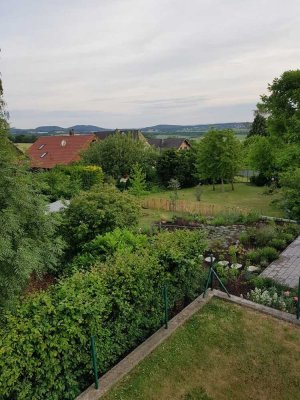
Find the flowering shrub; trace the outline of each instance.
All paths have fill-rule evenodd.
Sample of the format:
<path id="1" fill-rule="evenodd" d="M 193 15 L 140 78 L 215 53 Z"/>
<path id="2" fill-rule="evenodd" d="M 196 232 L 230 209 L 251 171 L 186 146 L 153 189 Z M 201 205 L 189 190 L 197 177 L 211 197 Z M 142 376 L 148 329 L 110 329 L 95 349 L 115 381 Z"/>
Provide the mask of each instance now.
<path id="1" fill-rule="evenodd" d="M 252 301 L 256 303 L 261 304 L 278 309 L 282 311 L 286 311 L 291 312 L 293 309 L 294 301 L 292 297 L 290 297 L 290 292 L 279 293 L 275 287 L 267 289 L 256 288 L 247 293 L 247 298 Z"/>

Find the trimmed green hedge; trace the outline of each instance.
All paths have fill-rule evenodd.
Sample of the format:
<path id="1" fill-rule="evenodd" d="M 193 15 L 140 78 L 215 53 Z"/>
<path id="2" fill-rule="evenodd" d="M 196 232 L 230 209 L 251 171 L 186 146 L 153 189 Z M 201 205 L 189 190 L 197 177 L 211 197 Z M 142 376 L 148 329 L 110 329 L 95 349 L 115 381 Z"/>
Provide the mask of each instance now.
<path id="1" fill-rule="evenodd" d="M 59 400 L 73 399 L 92 382 L 90 350 L 90 334 L 96 335 L 98 366 L 101 375 L 110 368 L 122 357 L 141 342 L 162 324 L 163 308 L 161 291 L 163 282 L 168 281 L 171 307 L 184 297 L 192 298 L 202 291 L 207 273 L 202 265 L 200 255 L 206 247 L 204 234 L 198 231 L 192 232 L 162 232 L 155 238 L 150 238 L 147 246 L 134 252 L 123 249 L 119 250 L 106 263 L 86 272 L 78 272 L 62 281 L 48 291 L 37 294 L 23 301 L 14 312 L 6 314 L 3 326 L 0 332 L 0 398 L 4 400 L 40 400 L 44 399 Z"/>

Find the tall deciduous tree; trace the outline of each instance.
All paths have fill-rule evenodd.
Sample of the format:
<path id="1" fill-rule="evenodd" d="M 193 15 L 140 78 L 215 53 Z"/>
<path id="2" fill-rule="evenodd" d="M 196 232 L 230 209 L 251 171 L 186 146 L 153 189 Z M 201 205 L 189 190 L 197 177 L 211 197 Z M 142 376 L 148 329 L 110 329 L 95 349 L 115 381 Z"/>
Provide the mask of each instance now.
<path id="1" fill-rule="evenodd" d="M 258 104 L 258 109 L 261 111 L 269 114 L 268 121 L 268 128 L 272 134 L 281 137 L 290 142 L 300 142 L 300 70 L 285 71 L 279 78 L 275 78 L 272 83 L 268 87 L 270 94 L 261 96 L 261 103 Z"/>
<path id="2" fill-rule="evenodd" d="M 1 125 L 0 130 L 0 309 L 10 304 L 26 285 L 32 273 L 38 274 L 56 268 L 62 251 L 63 244 L 61 239 L 56 234 L 56 225 L 51 215 L 45 213 L 45 202 L 34 186 L 32 180 L 32 176 L 27 170 L 25 165 L 21 165 L 7 136 L 8 124 L 5 118 L 4 103 L 1 95 L 0 116 Z"/>
<path id="3" fill-rule="evenodd" d="M 197 182 L 195 178 L 195 156 L 194 145 L 191 150 L 181 150 L 169 149 L 162 152 L 159 157 L 157 163 L 157 173 L 160 181 L 163 185 L 167 186 L 171 179 L 177 179 L 180 183 L 181 187 L 188 187 L 193 186 Z"/>
<path id="4" fill-rule="evenodd" d="M 106 138 L 105 140 L 99 141 L 92 145 L 83 155 L 82 159 L 85 164 L 89 164 L 101 166 L 106 175 L 112 176 L 116 179 L 130 174 L 135 164 L 143 165 L 144 170 L 148 176 L 152 173 L 151 171 L 155 164 L 156 152 L 140 140 L 135 139 L 130 135 L 124 135 L 117 133 Z"/>
<path id="5" fill-rule="evenodd" d="M 197 171 L 197 175 L 199 179 L 207 179 L 212 181 L 213 185 L 213 190 L 215 190 L 215 183 L 221 180 L 222 186 L 222 191 L 224 191 L 224 181 L 229 181 L 232 185 L 232 189 L 234 191 L 233 180 L 238 170 L 240 165 L 241 147 L 233 132 L 229 130 L 210 130 L 201 141 L 197 150 L 196 162 L 195 164 Z"/>
<path id="6" fill-rule="evenodd" d="M 274 151 L 273 147 L 269 138 L 257 136 L 253 136 L 248 148 L 248 158 L 250 166 L 268 180 L 271 178 L 274 173 L 274 166 L 275 158 Z"/>

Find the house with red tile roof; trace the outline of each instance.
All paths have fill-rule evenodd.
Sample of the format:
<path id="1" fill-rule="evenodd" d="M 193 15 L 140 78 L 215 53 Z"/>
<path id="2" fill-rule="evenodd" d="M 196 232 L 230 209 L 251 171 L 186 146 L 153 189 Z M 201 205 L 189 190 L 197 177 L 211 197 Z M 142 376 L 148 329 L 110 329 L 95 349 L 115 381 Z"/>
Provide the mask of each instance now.
<path id="1" fill-rule="evenodd" d="M 67 165 L 80 160 L 80 156 L 81 152 L 87 149 L 93 142 L 97 140 L 95 134 L 89 134 L 87 135 L 52 136 L 42 136 L 37 139 L 27 151 L 30 161 L 31 168 L 51 169 L 57 165 Z"/>

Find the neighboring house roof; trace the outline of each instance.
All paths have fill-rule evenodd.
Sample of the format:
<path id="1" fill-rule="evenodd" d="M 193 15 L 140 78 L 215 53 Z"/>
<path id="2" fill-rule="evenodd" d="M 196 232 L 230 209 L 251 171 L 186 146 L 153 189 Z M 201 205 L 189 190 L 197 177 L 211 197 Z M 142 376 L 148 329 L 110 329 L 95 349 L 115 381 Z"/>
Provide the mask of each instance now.
<path id="1" fill-rule="evenodd" d="M 41 168 L 50 169 L 57 165 L 67 165 L 73 162 L 80 160 L 80 154 L 83 150 L 87 149 L 92 142 L 96 140 L 94 133 L 89 135 L 61 136 L 47 136 L 39 137 L 35 143 L 28 149 L 27 153 L 30 159 L 30 164 L 32 168 Z"/>
<path id="2" fill-rule="evenodd" d="M 115 131 L 100 131 L 98 132 L 94 132 L 95 135 L 97 139 L 102 140 L 106 139 L 109 136 L 115 133 Z"/>
<path id="3" fill-rule="evenodd" d="M 150 138 L 151 139 L 147 139 L 149 144 L 160 150 L 171 149 L 177 149 L 177 150 L 183 147 L 183 146 L 186 148 L 190 148 L 190 145 L 188 141 L 184 138 L 168 138 L 164 139 Z"/>

